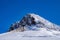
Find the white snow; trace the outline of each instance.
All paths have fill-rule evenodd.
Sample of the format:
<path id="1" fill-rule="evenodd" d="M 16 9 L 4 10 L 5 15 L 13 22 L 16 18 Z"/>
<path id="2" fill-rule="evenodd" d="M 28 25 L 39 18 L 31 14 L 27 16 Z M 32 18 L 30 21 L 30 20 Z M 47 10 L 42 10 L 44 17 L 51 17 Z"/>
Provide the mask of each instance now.
<path id="1" fill-rule="evenodd" d="M 30 14 L 32 18 L 33 17 L 34 17 L 36 22 L 40 22 L 44 24 L 45 25 L 40 24 L 40 25 L 39 24 L 35 25 L 28 26 L 28 25 L 25 26 L 26 30 L 23 32 L 20 31 L 20 32 L 16 30 L 13 30 L 13 31 L 1 34 L 0 35 L 0 40 L 60 40 L 60 30 L 59 32 L 57 27 L 59 26 L 57 25 L 56 25 L 50 22 L 42 17 L 41 17 L 38 15 L 34 14 Z M 57 30 L 52 30 L 48 28 L 47 27 L 55 27 L 52 29 L 55 29 L 56 27 Z M 42 28 L 36 27 L 38 26 L 43 26 Z M 28 21 L 29 21 L 29 20 L 28 19 Z M 19 22 L 18 21 L 18 23 L 19 23 Z M 18 30 L 19 30 L 19 29 L 18 28 Z M 30 29 L 32 30 L 29 30 Z M 46 27 L 45 27 L 45 26 L 46 26 Z"/>
<path id="2" fill-rule="evenodd" d="M 47 26 L 54 27 L 52 26 L 57 26 L 58 28 L 58 25 L 54 24 L 46 19 L 45 19 L 42 17 L 33 13 L 34 14 L 30 14 L 32 18 L 33 17 L 36 19 L 34 20 L 38 22 L 39 21 L 43 23 Z"/>
<path id="3" fill-rule="evenodd" d="M 0 34 L 0 40 L 60 40 L 60 34 L 59 36 L 54 34 L 55 33 L 59 34 L 60 32 L 56 31 L 52 31 L 54 30 L 50 31 L 46 30 L 45 28 L 41 28 L 40 31 L 30 31 L 18 32 L 7 32 L 9 33 Z"/>

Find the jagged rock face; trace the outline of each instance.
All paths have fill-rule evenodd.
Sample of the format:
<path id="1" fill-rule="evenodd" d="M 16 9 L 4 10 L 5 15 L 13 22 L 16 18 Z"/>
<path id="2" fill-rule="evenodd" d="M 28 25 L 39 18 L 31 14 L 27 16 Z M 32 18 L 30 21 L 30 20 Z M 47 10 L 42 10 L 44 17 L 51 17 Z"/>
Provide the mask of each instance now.
<path id="1" fill-rule="evenodd" d="M 14 30 L 14 29 L 22 31 L 27 30 L 36 30 L 40 28 L 45 28 L 49 29 L 60 30 L 58 26 L 57 28 L 57 25 L 53 24 L 50 22 L 39 16 L 35 14 L 29 14 L 25 16 L 24 16 L 21 21 L 18 22 L 14 24 L 12 24 L 9 30 L 10 31 Z"/>

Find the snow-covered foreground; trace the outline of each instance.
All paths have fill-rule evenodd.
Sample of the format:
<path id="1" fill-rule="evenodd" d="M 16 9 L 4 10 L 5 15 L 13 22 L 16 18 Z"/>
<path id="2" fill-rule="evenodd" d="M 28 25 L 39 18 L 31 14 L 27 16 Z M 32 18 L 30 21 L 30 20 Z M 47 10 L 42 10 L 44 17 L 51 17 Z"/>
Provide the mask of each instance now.
<path id="1" fill-rule="evenodd" d="M 50 31 L 43 28 L 42 28 L 38 31 L 30 31 L 18 32 L 7 32 L 9 33 L 0 34 L 0 40 L 60 40 L 60 32 L 51 30 Z"/>

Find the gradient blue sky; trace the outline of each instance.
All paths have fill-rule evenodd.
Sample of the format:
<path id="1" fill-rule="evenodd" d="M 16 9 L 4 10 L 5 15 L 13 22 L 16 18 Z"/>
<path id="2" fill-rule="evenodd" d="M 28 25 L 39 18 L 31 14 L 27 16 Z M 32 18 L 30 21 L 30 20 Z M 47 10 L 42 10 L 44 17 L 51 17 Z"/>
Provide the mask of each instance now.
<path id="1" fill-rule="evenodd" d="M 22 19 L 22 17 L 28 13 L 35 13 L 41 16 L 54 23 L 60 25 L 60 0 L 0 0 L 0 33 L 3 33 L 7 31 L 11 24 L 17 21 Z"/>

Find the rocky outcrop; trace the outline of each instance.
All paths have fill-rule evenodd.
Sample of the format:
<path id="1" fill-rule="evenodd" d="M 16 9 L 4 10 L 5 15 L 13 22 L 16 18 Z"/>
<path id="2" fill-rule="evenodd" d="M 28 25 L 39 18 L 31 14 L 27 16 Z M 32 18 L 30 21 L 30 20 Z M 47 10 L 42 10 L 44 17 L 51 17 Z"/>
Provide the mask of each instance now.
<path id="1" fill-rule="evenodd" d="M 60 27 L 58 25 L 56 25 L 48 21 L 45 19 L 35 14 L 28 14 L 22 18 L 22 20 L 11 25 L 11 26 L 8 31 L 16 30 L 16 31 L 34 30 L 40 28 L 52 29 L 52 30 L 60 30 Z M 34 29 L 34 28 L 36 28 Z M 35 27 L 34 27 L 35 26 Z"/>

